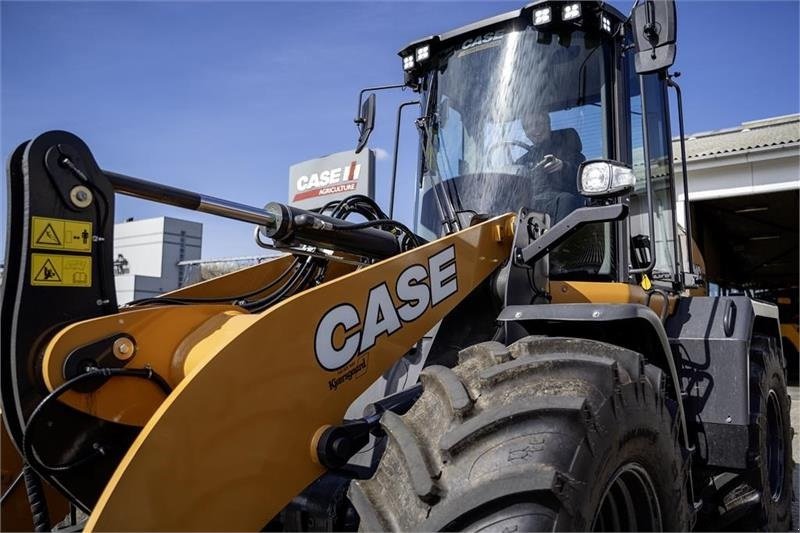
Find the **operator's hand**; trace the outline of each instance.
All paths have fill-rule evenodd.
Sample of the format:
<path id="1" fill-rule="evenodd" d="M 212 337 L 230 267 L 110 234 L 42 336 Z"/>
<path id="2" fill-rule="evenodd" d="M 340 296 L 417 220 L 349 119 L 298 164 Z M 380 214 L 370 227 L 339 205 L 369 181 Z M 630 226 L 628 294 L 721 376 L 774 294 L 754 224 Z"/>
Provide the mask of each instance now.
<path id="1" fill-rule="evenodd" d="M 539 166 L 546 174 L 550 174 L 561 171 L 564 165 L 563 161 L 551 154 L 547 154 L 542 160 Z"/>

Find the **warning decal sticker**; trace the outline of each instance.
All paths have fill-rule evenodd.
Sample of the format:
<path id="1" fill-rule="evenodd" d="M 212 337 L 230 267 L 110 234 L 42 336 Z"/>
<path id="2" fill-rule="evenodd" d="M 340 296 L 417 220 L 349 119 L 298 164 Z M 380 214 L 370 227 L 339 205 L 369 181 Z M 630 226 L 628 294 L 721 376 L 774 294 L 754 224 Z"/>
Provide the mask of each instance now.
<path id="1" fill-rule="evenodd" d="M 32 248 L 91 252 L 92 243 L 92 223 L 87 221 L 80 221 L 39 217 L 33 216 L 31 227 Z"/>
<path id="2" fill-rule="evenodd" d="M 40 286 L 85 287 L 91 287 L 92 261 L 91 256 L 56 255 L 34 253 L 31 257 L 31 285 Z"/>

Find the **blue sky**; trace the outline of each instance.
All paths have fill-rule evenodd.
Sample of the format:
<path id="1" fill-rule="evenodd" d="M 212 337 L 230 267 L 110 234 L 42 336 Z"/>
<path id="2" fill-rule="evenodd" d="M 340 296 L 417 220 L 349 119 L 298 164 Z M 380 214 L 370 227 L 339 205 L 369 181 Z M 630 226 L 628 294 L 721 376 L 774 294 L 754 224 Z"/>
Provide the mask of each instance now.
<path id="1" fill-rule="evenodd" d="M 287 200 L 288 168 L 294 162 L 353 147 L 355 140 L 354 114 L 357 92 L 363 86 L 401 81 L 402 73 L 397 51 L 410 41 L 523 5 L 505 2 L 242 2 L 4 2 L 0 3 L 2 62 L 0 72 L 0 145 L 4 159 L 21 142 L 49 129 L 67 129 L 85 139 L 103 168 L 254 205 Z M 743 121 L 799 112 L 799 2 L 678 2 L 679 42 L 676 69 L 681 71 L 688 133 L 734 126 Z M 250 226 L 209 216 L 118 196 L 116 220 L 166 215 L 204 222 L 203 257 L 250 255 L 262 252 L 252 242 Z M 402 130 L 397 216 L 410 225 L 416 140 L 412 126 Z M 414 93 L 379 94 L 377 128 L 369 145 L 391 153 L 396 105 L 415 97 Z M 386 205 L 391 157 L 377 161 L 378 200 Z M 5 226 L 5 189 L 0 191 L 0 219 Z M 626 14 L 632 2 L 613 1 Z M 0 233 L 4 250 L 5 228 Z"/>

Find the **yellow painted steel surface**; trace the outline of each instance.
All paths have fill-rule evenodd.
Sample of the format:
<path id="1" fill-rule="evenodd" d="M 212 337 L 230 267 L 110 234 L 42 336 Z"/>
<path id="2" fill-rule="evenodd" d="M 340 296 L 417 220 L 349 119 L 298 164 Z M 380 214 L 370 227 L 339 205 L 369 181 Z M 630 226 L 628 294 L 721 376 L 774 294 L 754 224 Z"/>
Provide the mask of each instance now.
<path id="1" fill-rule="evenodd" d="M 292 264 L 295 258 L 291 255 L 284 255 L 252 266 L 166 293 L 164 297 L 208 298 L 213 297 L 223 297 L 253 291 L 273 280 Z M 353 265 L 338 263 L 330 263 L 325 274 L 325 280 L 329 281 L 355 269 Z"/>
<path id="2" fill-rule="evenodd" d="M 76 348 L 116 334 L 124 333 L 133 337 L 135 344 L 134 356 L 126 362 L 126 368 L 144 368 L 148 365 L 174 387 L 183 376 L 182 369 L 178 373 L 172 369 L 174 353 L 185 337 L 212 317 L 241 314 L 241 309 L 228 305 L 192 305 L 188 306 L 162 306 L 139 309 L 80 322 L 66 327 L 54 336 L 46 349 L 42 372 L 46 386 L 51 390 L 64 382 L 63 367 L 65 358 Z M 115 377 L 91 393 L 67 391 L 59 399 L 70 406 L 99 418 L 129 425 L 142 426 L 147 422 L 164 399 L 164 394 L 153 382 L 133 377 Z"/>
<path id="3" fill-rule="evenodd" d="M 85 531 L 212 530 L 243 531 L 260 529 L 294 496 L 325 471 L 312 458 L 311 441 L 320 426 L 339 423 L 348 405 L 510 255 L 513 215 L 505 215 L 352 273 L 291 298 L 261 314 L 231 316 L 181 344 L 180 359 L 187 374 L 149 420 L 103 491 Z M 426 308 L 415 307 L 426 301 L 407 298 L 412 291 L 419 297 L 427 289 Z M 335 359 L 357 345 L 356 354 L 348 360 Z M 396 313 L 403 321 L 395 328 L 385 322 Z M 395 310 L 375 306 L 386 297 Z M 403 285 L 399 278 L 418 282 Z M 372 339 L 374 332 L 390 328 Z M 407 297 L 397 295 L 402 287 Z M 452 252 L 455 262 L 446 261 Z"/>
<path id="4" fill-rule="evenodd" d="M 647 292 L 638 285 L 623 283 L 607 282 L 551 281 L 549 285 L 552 303 L 635 303 L 647 305 Z M 657 313 L 661 313 L 664 303 L 664 297 L 655 294 L 650 300 L 650 307 Z M 674 310 L 677 300 L 674 296 L 670 296 L 669 301 L 670 314 Z"/>
<path id="5" fill-rule="evenodd" d="M 781 336 L 788 339 L 797 351 L 800 351 L 800 325 L 793 323 L 782 323 L 780 326 Z"/>
<path id="6" fill-rule="evenodd" d="M 126 368 L 143 368 L 149 366 L 168 381 L 171 386 L 176 386 L 185 375 L 187 364 L 195 364 L 201 357 L 196 351 L 190 359 L 183 349 L 186 339 L 208 334 L 208 327 L 223 323 L 231 317 L 244 312 L 241 308 L 229 305 L 196 304 L 185 306 L 163 306 L 132 308 L 118 314 L 79 322 L 66 327 L 54 336 L 46 348 L 43 363 L 43 375 L 46 386 L 52 390 L 64 381 L 63 373 L 64 361 L 76 347 L 85 346 L 103 338 L 124 333 L 133 337 L 135 344 L 134 356 L 125 363 Z M 115 377 L 91 393 L 68 391 L 61 396 L 61 401 L 77 409 L 102 419 L 135 426 L 143 426 L 164 399 L 164 394 L 155 384 L 138 378 L 126 377 Z M 222 297 L 251 292 L 275 279 L 293 263 L 295 257 L 286 255 L 273 260 L 168 293 L 164 297 L 207 298 Z M 353 265 L 331 264 L 326 271 L 326 279 L 331 280 L 353 270 Z"/>

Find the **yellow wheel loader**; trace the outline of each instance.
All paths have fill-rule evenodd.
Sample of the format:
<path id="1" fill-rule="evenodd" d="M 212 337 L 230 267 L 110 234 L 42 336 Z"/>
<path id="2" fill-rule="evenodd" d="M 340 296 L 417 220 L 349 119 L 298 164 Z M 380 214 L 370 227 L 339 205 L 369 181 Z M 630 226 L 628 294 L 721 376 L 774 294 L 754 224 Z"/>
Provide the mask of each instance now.
<path id="1" fill-rule="evenodd" d="M 394 220 L 368 196 L 351 195 L 312 210 L 276 203 L 256 208 L 103 169 L 77 135 L 53 130 L 21 144 L 8 161 L 9 218 L 2 300 L 0 363 L 3 423 L 15 450 L 3 449 L 3 523 L 19 517 L 20 498 L 28 499 L 30 528 L 96 531 L 400 530 L 649 531 L 732 528 L 786 530 L 790 522 L 792 438 L 777 308 L 749 298 L 686 296 L 699 283 L 677 237 L 668 88 L 680 89 L 669 70 L 675 57 L 675 4 L 643 0 L 626 16 L 602 1 L 541 2 L 413 43 L 400 51 L 405 86 L 418 94 L 420 147 L 413 228 Z M 285 252 L 277 259 L 155 297 L 117 305 L 112 250 L 115 194 L 129 195 L 255 224 L 257 243 Z M 374 121 L 375 87 L 362 92 L 359 148 L 366 146 Z M 5 460 L 19 452 L 21 468 Z"/>

